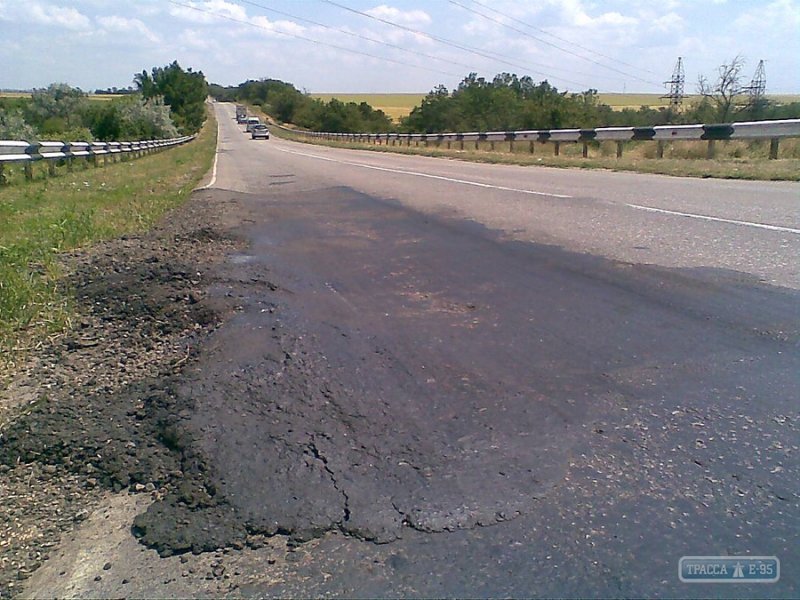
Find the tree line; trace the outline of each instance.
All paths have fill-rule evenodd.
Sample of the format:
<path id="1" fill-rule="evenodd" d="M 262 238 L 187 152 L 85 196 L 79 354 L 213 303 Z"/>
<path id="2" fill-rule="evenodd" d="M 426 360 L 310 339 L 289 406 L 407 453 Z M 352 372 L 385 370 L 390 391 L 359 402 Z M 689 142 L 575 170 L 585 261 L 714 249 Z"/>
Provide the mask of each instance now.
<path id="1" fill-rule="evenodd" d="M 234 87 L 210 86 L 210 93 L 220 101 L 245 102 L 260 106 L 279 121 L 310 130 L 345 133 L 372 132 L 426 133 L 606 127 L 611 126 L 651 126 L 672 124 L 711 123 L 752 120 L 800 118 L 800 103 L 783 104 L 770 101 L 763 97 L 752 99 L 741 79 L 742 59 L 737 57 L 719 68 L 718 78 L 712 82 L 701 76 L 698 86 L 699 99 L 692 101 L 682 108 L 645 106 L 615 110 L 601 100 L 597 90 L 591 89 L 577 93 L 560 91 L 546 80 L 537 83 L 529 76 L 502 73 L 489 80 L 471 72 L 452 92 L 442 85 L 429 92 L 419 105 L 397 123 L 365 103 L 344 103 L 335 99 L 324 102 L 299 91 L 291 84 L 272 79 L 250 80 Z"/>
<path id="2" fill-rule="evenodd" d="M 733 88 L 724 81 L 713 84 L 706 82 L 701 87 L 700 99 L 679 110 L 669 107 L 654 108 L 646 106 L 616 110 L 601 101 L 597 90 L 592 89 L 578 93 L 561 92 L 545 80 L 537 84 L 529 77 L 520 77 L 507 73 L 498 74 L 491 81 L 471 73 L 451 93 L 443 85 L 430 92 L 418 107 L 401 120 L 400 130 L 412 133 L 462 132 L 471 131 L 500 131 L 621 126 L 651 126 L 673 124 L 706 123 L 791 118 L 800 118 L 800 103 L 778 104 L 761 97 L 753 103 L 744 93 L 745 87 Z"/>
<path id="3" fill-rule="evenodd" d="M 164 67 L 154 67 L 150 73 L 146 71 L 135 75 L 136 91 L 110 100 L 91 101 L 86 93 L 63 83 L 55 83 L 45 88 L 34 90 L 29 98 L 0 98 L 0 139 L 83 141 L 132 141 L 173 137 L 197 133 L 205 121 L 205 101 L 208 91 L 208 85 L 202 72 L 193 72 L 191 68 L 184 70 L 176 61 Z"/>
<path id="4" fill-rule="evenodd" d="M 396 130 L 396 125 L 383 111 L 375 109 L 366 102 L 356 103 L 352 102 L 344 103 L 334 98 L 327 102 L 313 98 L 297 89 L 294 85 L 276 79 L 263 79 L 261 80 L 249 80 L 238 85 L 225 87 L 213 84 L 209 86 L 209 93 L 219 101 L 246 103 L 260 107 L 274 118 L 284 123 L 289 123 L 308 130 L 350 133 L 368 132 L 383 133 Z"/>

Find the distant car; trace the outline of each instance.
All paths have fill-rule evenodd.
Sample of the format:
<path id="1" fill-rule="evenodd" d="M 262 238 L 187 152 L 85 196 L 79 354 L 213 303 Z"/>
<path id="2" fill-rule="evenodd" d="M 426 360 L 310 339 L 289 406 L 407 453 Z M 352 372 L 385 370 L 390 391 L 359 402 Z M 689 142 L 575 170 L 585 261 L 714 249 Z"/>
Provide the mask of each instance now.
<path id="1" fill-rule="evenodd" d="M 251 138 L 254 139 L 262 138 L 265 139 L 269 139 L 270 133 L 267 125 L 260 124 L 252 127 L 251 130 Z"/>
<path id="2" fill-rule="evenodd" d="M 250 133 L 254 127 L 260 124 L 260 121 L 258 117 L 248 117 L 246 120 L 246 124 L 245 131 L 246 133 Z"/>

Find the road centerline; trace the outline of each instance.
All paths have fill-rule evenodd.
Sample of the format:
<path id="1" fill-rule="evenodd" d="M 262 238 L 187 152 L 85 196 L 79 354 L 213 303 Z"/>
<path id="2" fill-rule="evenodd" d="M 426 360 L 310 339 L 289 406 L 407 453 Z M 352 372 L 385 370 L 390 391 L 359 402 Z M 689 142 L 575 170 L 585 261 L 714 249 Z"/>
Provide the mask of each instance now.
<path id="1" fill-rule="evenodd" d="M 358 162 L 342 160 L 308 153 L 279 148 L 281 152 L 334 163 L 354 166 L 377 171 L 401 174 L 488 189 L 563 199 L 571 199 L 575 196 L 491 184 L 415 171 L 376 166 Z M 632 209 L 668 215 L 728 224 L 800 235 L 800 229 L 755 222 L 739 220 L 651 207 L 632 203 L 622 203 L 622 205 Z"/>
<path id="2" fill-rule="evenodd" d="M 688 213 L 633 204 L 629 203 L 625 203 L 624 205 L 631 208 L 644 211 L 696 219 L 750 227 L 773 231 L 796 234 L 800 235 L 800 229 L 739 220 L 729 219 L 693 213 Z"/>
<path id="3" fill-rule="evenodd" d="M 509 187 L 466 180 L 419 172 L 371 165 L 356 162 L 340 160 L 317 155 L 278 148 L 279 151 L 290 154 L 312 158 L 325 161 L 379 171 L 394 173 L 443 181 L 453 183 L 502 191 L 506 191 L 553 198 L 566 199 L 570 199 L 574 197 L 568 195 Z"/>

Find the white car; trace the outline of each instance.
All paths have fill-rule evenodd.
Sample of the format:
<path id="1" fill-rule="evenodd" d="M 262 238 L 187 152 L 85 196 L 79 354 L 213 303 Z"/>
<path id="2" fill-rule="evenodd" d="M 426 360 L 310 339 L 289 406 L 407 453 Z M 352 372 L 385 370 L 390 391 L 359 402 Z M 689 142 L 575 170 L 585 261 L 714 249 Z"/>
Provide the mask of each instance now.
<path id="1" fill-rule="evenodd" d="M 250 133 L 252 130 L 252 128 L 260 124 L 260 121 L 258 117 L 248 117 L 246 121 L 246 125 L 245 130 L 246 133 Z"/>
<path id="2" fill-rule="evenodd" d="M 250 131 L 252 139 L 259 139 L 257 138 L 269 139 L 270 133 L 267 125 L 261 124 L 252 127 Z"/>

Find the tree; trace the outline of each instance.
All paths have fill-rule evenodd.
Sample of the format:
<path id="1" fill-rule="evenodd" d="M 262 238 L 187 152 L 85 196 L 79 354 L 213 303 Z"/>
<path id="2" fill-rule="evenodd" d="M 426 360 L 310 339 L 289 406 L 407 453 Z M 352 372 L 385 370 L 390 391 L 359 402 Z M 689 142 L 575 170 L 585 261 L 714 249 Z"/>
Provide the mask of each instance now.
<path id="1" fill-rule="evenodd" d="M 71 87 L 64 83 L 53 83 L 45 89 L 37 89 L 33 92 L 28 106 L 27 115 L 30 122 L 42 133 L 46 135 L 58 134 L 83 125 L 83 114 L 88 104 L 86 96 L 80 89 Z"/>
<path id="2" fill-rule="evenodd" d="M 718 77 L 714 83 L 709 82 L 707 78 L 702 75 L 698 78 L 697 91 L 702 97 L 706 107 L 711 109 L 711 116 L 713 120 L 722 123 L 732 122 L 734 116 L 740 109 L 738 102 L 740 96 L 744 90 L 741 80 L 741 72 L 745 64 L 741 55 L 737 55 L 730 63 L 723 63 L 718 69 Z"/>
<path id="3" fill-rule="evenodd" d="M 202 72 L 193 72 L 191 68 L 186 71 L 185 72 L 176 61 L 163 68 L 152 68 L 152 75 L 148 75 L 145 71 L 135 76 L 135 82 L 145 100 L 150 101 L 160 97 L 169 106 L 173 120 L 182 133 L 195 133 L 201 128 L 205 120 L 205 101 L 208 94 L 208 85 Z"/>
<path id="4" fill-rule="evenodd" d="M 33 127 L 27 124 L 21 111 L 17 109 L 10 109 L 0 106 L 0 139 L 9 140 L 22 140 L 30 142 L 35 141 L 36 137 Z"/>
<path id="5" fill-rule="evenodd" d="M 107 141 L 116 141 L 125 140 L 130 141 L 156 139 L 177 137 L 180 133 L 171 119 L 169 107 L 165 105 L 160 98 L 153 98 L 146 102 L 141 95 L 134 95 L 125 97 L 109 102 L 99 103 L 91 112 L 90 127 L 95 138 Z"/>

